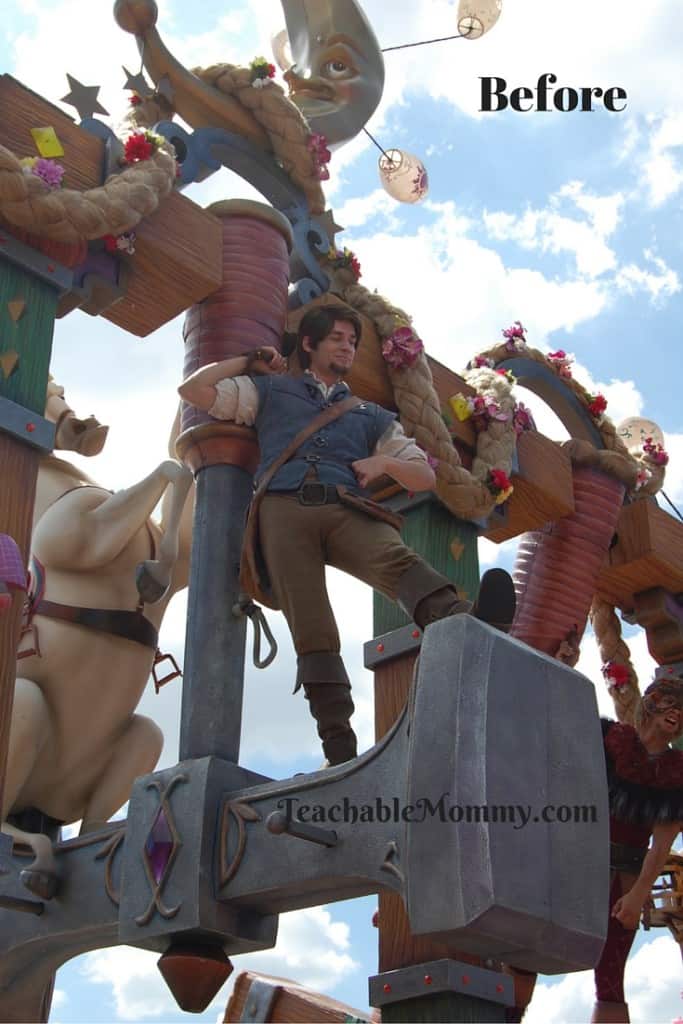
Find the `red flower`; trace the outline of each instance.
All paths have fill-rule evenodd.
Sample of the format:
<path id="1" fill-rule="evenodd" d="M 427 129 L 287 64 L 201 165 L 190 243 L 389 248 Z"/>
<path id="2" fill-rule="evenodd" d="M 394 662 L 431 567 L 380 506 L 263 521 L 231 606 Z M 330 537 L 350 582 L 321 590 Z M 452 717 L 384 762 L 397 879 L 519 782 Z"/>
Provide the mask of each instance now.
<path id="1" fill-rule="evenodd" d="M 268 78 L 272 78 L 275 76 L 276 72 L 276 66 L 271 63 L 269 63 L 267 67 Z"/>
<path id="2" fill-rule="evenodd" d="M 600 417 L 605 411 L 607 407 L 607 401 L 602 394 L 598 393 L 591 400 L 588 406 L 589 412 L 596 418 Z"/>
<path id="3" fill-rule="evenodd" d="M 142 104 L 143 100 L 140 96 L 136 94 L 132 94 L 129 98 L 130 105 L 135 106 Z"/>
<path id="4" fill-rule="evenodd" d="M 490 474 L 491 482 L 498 491 L 505 491 L 511 486 L 511 482 L 504 471 L 499 469 L 491 469 Z"/>
<path id="5" fill-rule="evenodd" d="M 619 688 L 625 686 L 629 681 L 629 672 L 626 666 L 613 661 L 609 661 L 602 668 L 602 672 L 609 685 Z"/>
<path id="6" fill-rule="evenodd" d="M 104 242 L 105 250 L 108 252 L 116 252 L 118 247 L 117 244 L 117 240 L 115 236 L 109 234 L 102 237 L 104 238 L 101 240 Z"/>
<path id="7" fill-rule="evenodd" d="M 145 134 L 137 132 L 131 135 L 126 141 L 124 152 L 126 162 L 133 163 L 149 159 L 153 154 L 155 150 L 153 144 L 146 138 Z"/>

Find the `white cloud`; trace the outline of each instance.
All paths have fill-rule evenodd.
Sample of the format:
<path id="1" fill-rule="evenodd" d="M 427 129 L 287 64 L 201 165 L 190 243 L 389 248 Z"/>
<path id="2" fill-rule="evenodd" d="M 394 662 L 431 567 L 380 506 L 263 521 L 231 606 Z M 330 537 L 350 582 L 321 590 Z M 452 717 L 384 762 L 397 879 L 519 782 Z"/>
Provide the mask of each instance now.
<path id="1" fill-rule="evenodd" d="M 670 936 L 660 936 L 642 944 L 631 956 L 626 967 L 625 995 L 629 1005 L 631 1020 L 647 1022 L 651 1024 L 668 1024 L 681 1013 L 680 978 L 680 948 Z M 588 1020 L 594 1001 L 593 972 L 581 972 L 566 976 L 559 982 L 552 983 L 538 982 L 525 1019 L 525 1024 L 574 1024 Z"/>
<path id="2" fill-rule="evenodd" d="M 646 113 L 668 102 L 673 110 L 680 103 L 681 87 L 677 70 L 679 55 L 676 33 L 667 30 L 678 14 L 677 0 L 652 0 L 645 17 L 637 0 L 604 0 L 598 6 L 590 0 L 578 0 L 570 4 L 543 4 L 535 0 L 518 0 L 505 4 L 500 20 L 491 32 L 477 41 L 460 40 L 386 55 L 388 77 L 400 77 L 406 91 L 427 91 L 431 96 L 446 100 L 472 116 L 479 116 L 481 75 L 494 75 L 506 78 L 509 89 L 521 85 L 535 88 L 539 75 L 550 70 L 558 77 L 558 86 L 624 87 L 628 92 L 628 111 Z M 453 34 L 456 30 L 454 5 L 441 0 L 423 0 L 419 3 L 386 8 L 380 0 L 367 0 L 365 8 L 384 46 Z M 529 119 L 540 115 L 519 113 L 516 117 Z M 602 115 L 583 113 L 576 116 L 589 118 Z M 626 115 L 610 114 L 613 119 Z"/>
<path id="3" fill-rule="evenodd" d="M 331 991 L 360 966 L 351 955 L 350 929 L 347 924 L 333 917 L 330 911 L 321 906 L 280 915 L 277 945 L 271 950 L 231 958 L 235 969 L 231 977 L 212 1002 L 211 1008 L 224 1008 L 236 976 L 242 969 L 288 977 L 315 990 Z M 117 1020 L 174 1019 L 179 1009 L 157 968 L 158 954 L 125 946 L 87 953 L 81 960 L 81 972 L 88 981 L 108 988 L 114 1003 Z"/>
<path id="4" fill-rule="evenodd" d="M 643 253 L 645 261 L 653 266 L 655 270 L 647 270 L 634 264 L 629 264 L 620 268 L 615 278 L 616 287 L 622 292 L 631 295 L 639 291 L 645 291 L 650 297 L 653 303 L 657 304 L 658 300 L 672 296 L 681 290 L 681 284 L 677 273 L 666 265 L 662 259 L 654 255 L 651 250 L 646 249 Z"/>
<path id="5" fill-rule="evenodd" d="M 62 989 L 56 988 L 53 993 L 52 998 L 51 1008 L 53 1011 L 62 1007 L 68 1002 L 68 994 Z"/>
<path id="6" fill-rule="evenodd" d="M 382 189 L 377 189 L 365 196 L 349 199 L 335 210 L 335 220 L 347 230 L 366 225 L 369 220 L 381 215 L 384 219 L 383 227 L 387 230 L 395 230 L 399 223 L 397 215 L 397 203 Z"/>
<path id="7" fill-rule="evenodd" d="M 665 439 L 664 446 L 669 455 L 670 460 L 666 470 L 664 489 L 671 500 L 679 503 L 683 502 L 683 434 L 665 432 Z M 667 505 L 663 504 L 664 509 L 669 510 Z"/>
<path id="8" fill-rule="evenodd" d="M 522 317 L 533 345 L 541 348 L 550 332 L 562 328 L 569 330 L 600 313 L 607 303 L 607 295 L 597 282 L 578 280 L 561 281 L 550 279 L 540 272 L 526 268 L 508 269 L 498 253 L 466 235 L 471 222 L 461 216 L 452 202 L 431 205 L 428 209 L 437 215 L 432 223 L 398 236 L 377 232 L 368 237 L 360 230 L 344 241 L 359 255 L 364 277 L 393 302 L 399 302 L 411 316 L 430 354 L 456 370 L 464 367 L 474 353 L 489 347 L 500 335 L 501 326 Z"/>
<path id="9" fill-rule="evenodd" d="M 499 241 L 512 240 L 527 249 L 535 249 L 556 254 L 566 252 L 574 255 L 577 272 L 590 278 L 597 277 L 614 267 L 617 261 L 613 250 L 608 247 L 605 240 L 613 233 L 619 222 L 619 211 L 625 200 L 620 193 L 600 197 L 583 193 L 583 185 L 577 181 L 566 185 L 550 198 L 549 207 L 543 210 L 528 210 L 518 216 L 503 212 L 484 212 L 483 220 L 491 238 Z M 587 215 L 582 221 L 557 212 L 563 206 L 563 199 Z"/>
<path id="10" fill-rule="evenodd" d="M 651 206 L 658 207 L 678 192 L 683 184 L 683 162 L 676 150 L 683 146 L 683 116 L 679 111 L 659 117 L 651 117 L 649 121 L 651 126 L 648 148 L 640 162 L 643 183 L 647 191 L 647 197 Z"/>

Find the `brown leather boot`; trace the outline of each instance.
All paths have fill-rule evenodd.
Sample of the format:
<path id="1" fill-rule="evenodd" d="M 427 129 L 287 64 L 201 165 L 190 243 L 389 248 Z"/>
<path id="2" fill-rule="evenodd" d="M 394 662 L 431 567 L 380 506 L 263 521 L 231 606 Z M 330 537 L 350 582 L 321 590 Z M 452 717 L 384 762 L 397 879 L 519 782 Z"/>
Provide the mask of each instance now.
<path id="1" fill-rule="evenodd" d="M 482 578 L 475 604 L 461 598 L 454 584 L 420 559 L 404 573 L 399 580 L 397 596 L 400 604 L 421 629 L 430 623 L 452 615 L 471 613 L 480 620 L 504 632 L 509 631 L 515 613 L 515 595 L 513 582 L 508 573 L 501 569 L 493 569 L 486 572 Z"/>
<path id="2" fill-rule="evenodd" d="M 624 1002 L 599 1001 L 595 1002 L 591 1019 L 591 1024 L 629 1024 L 630 1020 L 628 1008 L 628 1004 Z"/>
<path id="3" fill-rule="evenodd" d="M 355 734 L 350 725 L 350 719 L 354 710 L 350 683 L 340 655 L 328 652 L 313 652 L 298 657 L 297 689 L 302 686 L 312 714 L 315 720 L 325 756 L 330 766 L 340 764 L 357 756 L 357 742 Z"/>
<path id="4" fill-rule="evenodd" d="M 466 613 L 471 611 L 473 603 L 460 599 L 456 586 L 420 558 L 402 574 L 399 580 L 397 590 L 397 599 L 400 605 L 422 630 L 430 623 L 451 615 Z"/>

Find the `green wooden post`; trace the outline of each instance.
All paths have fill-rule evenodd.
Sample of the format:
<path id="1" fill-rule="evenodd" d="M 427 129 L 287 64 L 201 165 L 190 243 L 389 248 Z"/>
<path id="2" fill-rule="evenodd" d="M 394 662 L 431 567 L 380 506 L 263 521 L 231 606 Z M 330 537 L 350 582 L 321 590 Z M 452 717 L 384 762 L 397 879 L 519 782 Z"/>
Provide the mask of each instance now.
<path id="1" fill-rule="evenodd" d="M 0 533 L 8 534 L 16 541 L 27 565 L 30 551 L 32 515 L 39 462 L 42 453 L 51 450 L 54 431 L 43 419 L 55 318 L 59 294 L 69 286 L 72 274 L 46 256 L 17 241 L 0 230 L 0 479 Z M 22 594 L 14 595 L 10 611 L 0 619 L 0 798 L 3 791 L 14 688 L 16 652 L 20 636 Z"/>
<path id="2" fill-rule="evenodd" d="M 418 498 L 413 509 L 409 503 L 404 513 L 407 518 L 401 535 L 405 543 L 423 557 L 431 566 L 451 580 L 468 599 L 473 600 L 479 581 L 479 568 L 477 542 L 478 530 L 473 524 L 459 520 L 434 498 L 423 500 Z M 374 596 L 373 619 L 374 636 L 379 635 L 408 624 L 410 620 L 398 605 L 375 592 Z"/>
<path id="3" fill-rule="evenodd" d="M 402 510 L 407 518 L 402 533 L 404 542 L 456 585 L 465 598 L 473 600 L 479 584 L 478 531 L 473 524 L 456 519 L 435 497 L 416 496 Z M 401 898 L 392 893 L 381 893 L 379 899 L 379 972 L 385 972 L 444 958 L 461 959 L 457 950 L 411 935 Z M 504 1006 L 454 992 L 441 992 L 390 1003 L 381 1008 L 384 1022 L 435 1022 L 439 1021 L 492 1022 L 504 1020 Z M 388 730 L 407 697 L 412 678 L 415 654 L 407 653 L 377 668 L 375 674 L 375 712 L 377 740 Z M 409 625 L 410 621 L 399 606 L 374 592 L 373 636 L 377 637 Z"/>

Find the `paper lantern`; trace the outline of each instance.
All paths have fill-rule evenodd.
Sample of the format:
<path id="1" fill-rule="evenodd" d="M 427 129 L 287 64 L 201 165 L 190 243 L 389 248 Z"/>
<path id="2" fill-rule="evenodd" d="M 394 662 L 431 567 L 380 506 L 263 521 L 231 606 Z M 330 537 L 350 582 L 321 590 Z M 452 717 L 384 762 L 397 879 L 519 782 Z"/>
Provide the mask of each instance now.
<path id="1" fill-rule="evenodd" d="M 425 167 L 421 160 L 412 154 L 396 149 L 390 149 L 383 152 L 379 160 L 380 179 L 384 188 L 392 198 L 405 203 L 416 203 L 424 199 L 428 192 L 428 175 Z"/>
<path id="2" fill-rule="evenodd" d="M 621 422 L 616 428 L 616 432 L 631 454 L 638 454 L 642 449 L 643 445 L 647 438 L 651 438 L 654 444 L 664 445 L 664 437 L 661 428 L 653 421 L 639 417 L 629 417 Z"/>
<path id="3" fill-rule="evenodd" d="M 495 25 L 500 15 L 502 8 L 502 0 L 460 0 L 458 11 L 458 32 L 464 37 L 470 39 L 478 39 Z"/>

